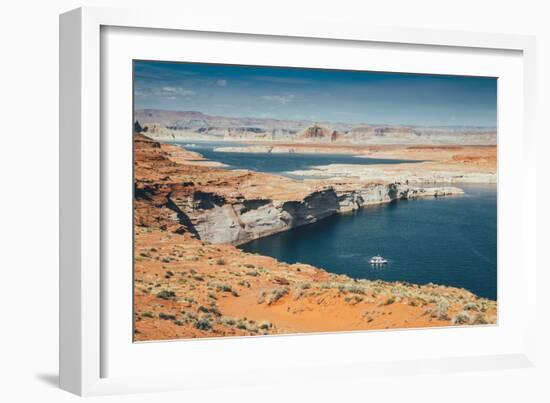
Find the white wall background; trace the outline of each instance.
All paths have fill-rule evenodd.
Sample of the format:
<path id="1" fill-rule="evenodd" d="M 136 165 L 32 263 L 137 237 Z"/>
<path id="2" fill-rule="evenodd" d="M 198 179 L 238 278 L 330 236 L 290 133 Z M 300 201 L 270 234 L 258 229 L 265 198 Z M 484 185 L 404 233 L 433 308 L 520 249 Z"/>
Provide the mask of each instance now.
<path id="1" fill-rule="evenodd" d="M 220 14 L 231 18 L 232 13 L 244 13 L 251 18 L 285 19 L 309 15 L 320 19 L 379 25 L 459 29 L 478 31 L 532 34 L 537 36 L 539 169 L 538 210 L 540 225 L 538 233 L 539 263 L 550 269 L 543 254 L 550 244 L 546 229 L 550 223 L 548 211 L 543 203 L 550 195 L 542 174 L 550 172 L 548 151 L 550 145 L 546 122 L 550 109 L 550 28 L 547 2 L 526 0 L 513 2 L 468 0 L 455 1 L 429 0 L 354 1 L 342 0 L 328 2 L 295 0 L 252 1 L 238 0 L 215 1 L 121 0 L 117 1 L 21 0 L 2 3 L 1 9 L 0 45 L 0 154 L 0 246 L 0 400 L 7 402 L 29 401 L 54 402 L 76 401 L 75 397 L 56 388 L 57 377 L 58 199 L 58 14 L 81 5 L 120 7 L 157 7 L 178 5 L 186 13 Z M 407 402 L 522 401 L 532 402 L 549 401 L 550 357 L 549 341 L 550 297 L 546 291 L 549 275 L 543 272 L 539 280 L 539 304 L 540 332 L 538 348 L 539 365 L 535 369 L 388 378 L 383 377 L 332 384 L 309 384 L 299 388 L 266 387 L 250 389 L 231 389 L 202 392 L 94 398 L 100 401 L 152 402 L 157 401 L 283 401 L 403 401 Z"/>

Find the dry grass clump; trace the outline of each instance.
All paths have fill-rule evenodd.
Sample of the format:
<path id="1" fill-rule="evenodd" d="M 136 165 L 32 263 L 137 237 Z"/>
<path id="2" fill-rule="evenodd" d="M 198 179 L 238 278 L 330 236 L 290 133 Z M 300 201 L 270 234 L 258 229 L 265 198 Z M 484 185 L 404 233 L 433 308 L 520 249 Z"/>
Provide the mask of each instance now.
<path id="1" fill-rule="evenodd" d="M 272 305 L 273 304 L 289 293 L 289 291 L 288 287 L 284 287 L 280 288 L 277 288 L 272 291 L 267 301 L 268 305 Z"/>
<path id="2" fill-rule="evenodd" d="M 273 324 L 266 320 L 262 320 L 258 325 L 259 328 L 263 330 L 267 330 L 271 328 L 272 328 Z"/>
<path id="3" fill-rule="evenodd" d="M 226 292 L 233 293 L 234 290 L 233 289 L 230 284 L 224 283 L 208 283 L 209 288 L 210 287 L 214 287 L 218 292 Z"/>
<path id="4" fill-rule="evenodd" d="M 165 320 L 175 320 L 176 318 L 176 316 L 172 314 L 169 314 L 161 312 L 160 314 L 159 312 L 159 318 Z"/>
<path id="5" fill-rule="evenodd" d="M 473 311 L 478 311 L 479 309 L 476 303 L 470 302 L 468 303 L 467 303 L 463 306 L 463 310 L 466 311 L 475 310 Z"/>
<path id="6" fill-rule="evenodd" d="M 474 318 L 471 323 L 473 325 L 485 325 L 489 323 L 483 313 L 478 313 Z"/>
<path id="7" fill-rule="evenodd" d="M 463 311 L 462 311 L 454 317 L 452 323 L 458 325 L 469 324 L 471 319 L 467 312 Z"/>
<path id="8" fill-rule="evenodd" d="M 265 291 L 261 291 L 258 295 L 257 299 L 257 303 L 260 304 L 264 303 L 267 293 Z"/>
<path id="9" fill-rule="evenodd" d="M 368 287 L 364 284 L 364 281 L 358 282 L 360 281 L 348 281 L 346 282 L 325 282 L 320 284 L 320 289 L 336 289 L 342 293 L 351 293 L 365 295 Z"/>
<path id="10" fill-rule="evenodd" d="M 345 302 L 351 305 L 355 305 L 363 301 L 365 299 L 361 296 L 357 295 L 353 295 L 345 298 Z"/>
<path id="11" fill-rule="evenodd" d="M 159 298 L 167 300 L 174 299 L 176 296 L 175 292 L 170 290 L 163 290 L 159 292 L 155 295 Z"/>
<path id="12" fill-rule="evenodd" d="M 393 296 L 390 296 L 380 305 L 385 306 L 390 305 L 396 302 L 396 297 L 392 295 Z"/>
<path id="13" fill-rule="evenodd" d="M 203 330 L 210 330 L 212 327 L 212 325 L 207 317 L 202 317 L 195 322 L 194 326 L 196 329 Z"/>
<path id="14" fill-rule="evenodd" d="M 449 307 L 449 303 L 445 300 L 440 300 L 437 304 L 435 311 L 435 317 L 440 320 L 449 320 L 448 311 Z"/>

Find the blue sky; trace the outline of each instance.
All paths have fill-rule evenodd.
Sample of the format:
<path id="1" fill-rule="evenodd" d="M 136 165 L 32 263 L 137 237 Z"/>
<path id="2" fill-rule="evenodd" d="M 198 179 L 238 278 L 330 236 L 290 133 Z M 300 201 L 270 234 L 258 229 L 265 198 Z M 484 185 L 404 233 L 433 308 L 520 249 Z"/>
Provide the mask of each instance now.
<path id="1" fill-rule="evenodd" d="M 479 126 L 496 127 L 497 111 L 497 80 L 493 78 L 386 73 L 332 70 L 183 63 L 134 61 L 134 73 L 135 109 L 149 108 L 170 110 L 197 111 L 213 115 L 335 122 L 446 126 Z"/>

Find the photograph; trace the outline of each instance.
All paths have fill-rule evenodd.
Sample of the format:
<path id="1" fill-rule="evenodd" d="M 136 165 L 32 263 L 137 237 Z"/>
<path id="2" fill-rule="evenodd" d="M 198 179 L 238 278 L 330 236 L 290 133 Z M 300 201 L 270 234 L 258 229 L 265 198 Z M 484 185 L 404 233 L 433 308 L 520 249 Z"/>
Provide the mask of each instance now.
<path id="1" fill-rule="evenodd" d="M 275 66 L 234 65 L 133 59 L 133 120 L 127 124 L 133 147 L 133 310 L 133 342 L 186 339 L 367 331 L 497 325 L 497 77 Z"/>

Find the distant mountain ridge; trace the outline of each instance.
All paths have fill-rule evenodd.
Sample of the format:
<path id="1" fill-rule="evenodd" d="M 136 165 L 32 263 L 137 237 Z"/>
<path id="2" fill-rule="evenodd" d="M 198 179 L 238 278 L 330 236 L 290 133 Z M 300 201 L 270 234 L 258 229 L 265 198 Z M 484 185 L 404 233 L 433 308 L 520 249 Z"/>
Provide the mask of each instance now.
<path id="1" fill-rule="evenodd" d="M 483 127 L 447 126 L 426 126 L 371 124 L 364 123 L 358 124 L 338 122 L 320 122 L 304 120 L 285 120 L 266 118 L 232 117 L 209 115 L 196 111 L 177 111 L 150 109 L 135 110 L 135 119 L 141 127 L 147 127 L 147 135 L 156 138 L 220 140 L 251 141 L 303 142 L 336 142 L 368 144 L 418 144 L 422 143 L 433 144 L 471 144 L 496 145 L 496 129 Z"/>

